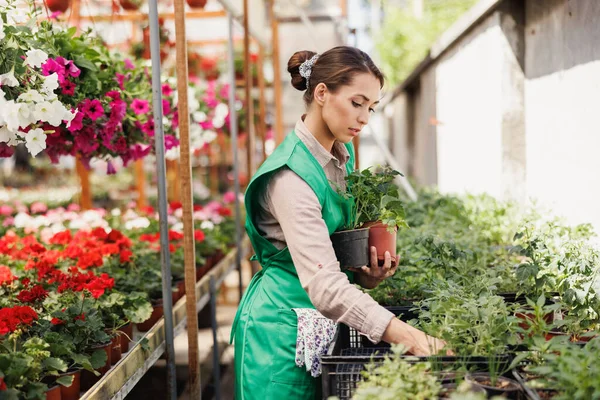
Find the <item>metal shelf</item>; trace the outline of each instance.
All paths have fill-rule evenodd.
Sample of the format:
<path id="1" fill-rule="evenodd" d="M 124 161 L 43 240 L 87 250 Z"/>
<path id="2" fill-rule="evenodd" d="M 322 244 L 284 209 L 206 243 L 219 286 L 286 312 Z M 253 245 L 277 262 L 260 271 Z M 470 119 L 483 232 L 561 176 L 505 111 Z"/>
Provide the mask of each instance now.
<path id="1" fill-rule="evenodd" d="M 82 395 L 81 400 L 101 400 L 110 399 L 119 400 L 124 399 L 142 377 L 158 360 L 165 350 L 164 316 L 144 335 L 140 338 L 115 366 L 108 371 L 95 385 Z M 232 249 L 221 261 L 196 283 L 196 309 L 198 313 L 210 300 L 210 276 L 220 283 L 236 268 L 237 249 Z M 183 296 L 173 307 L 174 337 L 181 333 L 185 328 L 187 319 L 186 310 L 186 296 Z M 245 236 L 241 244 L 242 258 L 249 254 L 251 247 L 249 239 Z M 140 341 L 146 339 L 145 350 Z"/>

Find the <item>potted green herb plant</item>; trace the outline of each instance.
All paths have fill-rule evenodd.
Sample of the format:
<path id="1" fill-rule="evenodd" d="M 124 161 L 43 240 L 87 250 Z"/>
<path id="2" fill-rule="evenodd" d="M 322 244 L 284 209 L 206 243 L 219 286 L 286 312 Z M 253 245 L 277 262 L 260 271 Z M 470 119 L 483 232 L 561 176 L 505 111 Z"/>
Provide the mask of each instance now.
<path id="1" fill-rule="evenodd" d="M 341 267 L 360 267 L 369 264 L 369 247 L 376 247 L 379 264 L 383 265 L 385 252 L 388 251 L 392 257 L 392 264 L 397 263 L 396 246 L 396 236 L 398 227 L 407 227 L 403 204 L 399 197 L 398 187 L 393 182 L 396 176 L 402 174 L 388 167 L 383 167 L 373 173 L 370 168 L 360 171 L 354 171 L 346 177 L 347 189 L 343 195 L 347 198 L 353 199 L 353 208 L 351 218 L 349 223 L 344 231 L 334 233 L 331 238 Z"/>

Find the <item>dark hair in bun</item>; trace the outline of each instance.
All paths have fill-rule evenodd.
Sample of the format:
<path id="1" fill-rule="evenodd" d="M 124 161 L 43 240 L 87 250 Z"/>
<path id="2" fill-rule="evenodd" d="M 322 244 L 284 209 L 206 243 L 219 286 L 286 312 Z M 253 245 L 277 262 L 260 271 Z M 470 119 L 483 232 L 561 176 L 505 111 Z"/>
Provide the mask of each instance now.
<path id="1" fill-rule="evenodd" d="M 310 51 L 299 51 L 293 54 L 288 63 L 288 71 L 292 77 L 291 82 L 293 87 L 301 91 L 306 91 L 304 94 L 304 100 L 307 105 L 311 104 L 314 97 L 314 88 L 320 83 L 324 83 L 330 91 L 334 92 L 342 86 L 349 85 L 356 74 L 363 73 L 371 73 L 379 80 L 382 88 L 384 83 L 384 77 L 382 73 L 369 56 L 368 54 L 356 48 L 348 46 L 337 46 L 320 55 L 313 66 L 309 81 L 300 75 L 300 67 L 303 62 L 312 58 L 317 53 Z"/>

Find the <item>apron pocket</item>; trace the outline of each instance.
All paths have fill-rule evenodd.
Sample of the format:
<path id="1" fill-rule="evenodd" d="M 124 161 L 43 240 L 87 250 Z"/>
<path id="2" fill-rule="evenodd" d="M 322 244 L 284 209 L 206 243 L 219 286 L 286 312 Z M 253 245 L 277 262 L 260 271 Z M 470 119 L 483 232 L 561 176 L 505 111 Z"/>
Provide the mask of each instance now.
<path id="1" fill-rule="evenodd" d="M 273 359 L 273 368 L 272 383 L 304 386 L 301 390 L 308 390 L 307 386 L 317 386 L 318 380 L 311 377 L 309 372 L 304 368 L 298 367 L 295 362 L 296 355 L 297 335 L 297 316 L 295 312 L 290 309 L 279 309 L 277 317 L 277 341 L 276 352 Z"/>

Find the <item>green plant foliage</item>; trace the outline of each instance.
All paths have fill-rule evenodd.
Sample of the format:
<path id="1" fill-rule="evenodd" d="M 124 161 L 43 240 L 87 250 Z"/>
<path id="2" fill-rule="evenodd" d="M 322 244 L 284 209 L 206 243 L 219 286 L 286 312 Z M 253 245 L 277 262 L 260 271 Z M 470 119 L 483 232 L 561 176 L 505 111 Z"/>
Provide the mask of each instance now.
<path id="1" fill-rule="evenodd" d="M 477 0 L 424 0 L 423 19 L 418 19 L 413 15 L 411 7 L 401 8 L 389 1 L 384 7 L 385 19 L 376 39 L 376 46 L 381 58 L 382 69 L 391 86 L 401 83 L 427 54 L 428 50 L 438 36 L 449 27 L 466 11 L 475 4 Z"/>

